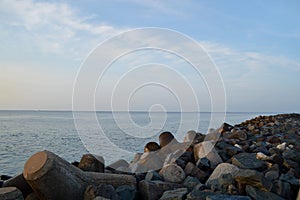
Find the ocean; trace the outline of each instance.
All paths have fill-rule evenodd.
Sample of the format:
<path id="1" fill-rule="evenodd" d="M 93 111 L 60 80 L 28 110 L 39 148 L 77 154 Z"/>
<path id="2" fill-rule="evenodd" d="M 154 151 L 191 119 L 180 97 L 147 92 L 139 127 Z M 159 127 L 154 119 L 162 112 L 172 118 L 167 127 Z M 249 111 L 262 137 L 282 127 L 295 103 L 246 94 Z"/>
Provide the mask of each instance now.
<path id="1" fill-rule="evenodd" d="M 152 141 L 158 142 L 158 135 L 163 131 L 171 131 L 179 141 L 182 141 L 184 136 L 187 131 L 192 130 L 203 133 L 207 133 L 210 128 L 218 128 L 223 121 L 234 125 L 257 116 L 274 114 L 276 113 L 225 113 L 211 113 L 207 112 L 195 113 L 183 113 L 177 112 L 159 113 L 137 112 L 78 112 L 74 113 L 71 111 L 0 111 L 0 175 L 15 175 L 22 172 L 24 164 L 30 156 L 39 151 L 48 150 L 53 152 L 70 162 L 79 161 L 82 155 L 90 152 L 104 157 L 106 165 L 111 163 L 119 159 L 132 160 L 135 153 L 139 152 L 143 152 L 144 146 L 147 142 Z"/>

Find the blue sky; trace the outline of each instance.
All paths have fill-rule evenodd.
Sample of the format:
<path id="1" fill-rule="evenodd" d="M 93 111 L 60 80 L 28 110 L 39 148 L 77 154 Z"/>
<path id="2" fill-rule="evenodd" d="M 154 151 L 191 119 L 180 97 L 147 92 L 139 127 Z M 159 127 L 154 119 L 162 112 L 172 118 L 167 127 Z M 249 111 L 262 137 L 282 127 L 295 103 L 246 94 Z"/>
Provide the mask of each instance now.
<path id="1" fill-rule="evenodd" d="M 300 112 L 300 78 L 300 24 L 300 1 L 263 1 L 255 0 L 247 2 L 242 1 L 157 1 L 119 0 L 115 1 L 103 0 L 71 1 L 40 1 L 26 0 L 22 1 L 2 0 L 0 4 L 0 94 L 0 109 L 35 109 L 68 110 L 72 109 L 72 96 L 74 81 L 82 63 L 91 51 L 101 42 L 122 32 L 136 28 L 149 27 L 158 27 L 170 29 L 180 32 L 196 40 L 210 56 L 219 70 L 224 83 L 226 94 L 227 111 L 291 112 Z M 152 88 L 136 95 L 137 99 L 129 107 L 133 109 L 147 110 L 151 104 L 164 104 L 168 110 L 178 110 L 178 105 L 172 96 L 164 96 L 161 88 L 156 90 Z M 110 109 L 108 102 L 102 102 L 101 97 L 109 91 L 98 91 L 97 109 L 104 110 Z M 194 88 L 200 85 L 196 97 L 209 96 L 200 79 L 200 84 L 195 81 L 191 81 Z M 209 111 L 211 106 L 208 97 L 200 100 L 201 111 Z M 153 54 L 146 62 L 156 62 L 167 63 Z M 118 73 L 107 73 L 107 81 L 118 77 Z M 162 98 L 149 98 L 149 93 Z M 182 66 L 181 74 L 189 72 Z M 192 73 L 186 76 L 193 80 Z M 142 57 L 138 54 L 134 59 Z M 115 68 L 123 67 L 124 63 Z"/>

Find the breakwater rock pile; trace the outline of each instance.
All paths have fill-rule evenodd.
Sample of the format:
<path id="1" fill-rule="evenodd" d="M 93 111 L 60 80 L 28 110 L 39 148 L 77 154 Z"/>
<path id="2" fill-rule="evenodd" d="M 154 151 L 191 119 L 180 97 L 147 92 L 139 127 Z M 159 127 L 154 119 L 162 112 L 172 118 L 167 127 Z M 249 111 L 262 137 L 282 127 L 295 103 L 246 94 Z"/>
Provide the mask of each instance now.
<path id="1" fill-rule="evenodd" d="M 299 199 L 300 171 L 300 114 L 283 114 L 272 116 L 259 116 L 236 125 L 232 125 L 225 123 L 219 128 L 207 134 L 203 134 L 192 131 L 188 132 L 183 142 L 179 143 L 176 139 L 160 141 L 160 148 L 156 147 L 153 143 L 145 147 L 145 152 L 136 155 L 133 160 L 129 163 L 124 160 L 120 160 L 106 167 L 105 162 L 101 156 L 87 154 L 83 156 L 80 162 L 69 163 L 53 153 L 48 151 L 39 152 L 30 157 L 24 167 L 23 173 L 12 178 L 1 176 L 1 179 L 9 179 L 1 182 L 0 199 L 12 199 L 41 200 L 45 199 L 100 200 L 110 199 L 117 200 L 121 199 L 170 200 L 193 199 L 200 200 L 204 199 L 208 200 L 229 199 L 243 200 L 256 199 L 272 200 L 289 199 Z M 160 140 L 166 138 L 161 136 Z"/>

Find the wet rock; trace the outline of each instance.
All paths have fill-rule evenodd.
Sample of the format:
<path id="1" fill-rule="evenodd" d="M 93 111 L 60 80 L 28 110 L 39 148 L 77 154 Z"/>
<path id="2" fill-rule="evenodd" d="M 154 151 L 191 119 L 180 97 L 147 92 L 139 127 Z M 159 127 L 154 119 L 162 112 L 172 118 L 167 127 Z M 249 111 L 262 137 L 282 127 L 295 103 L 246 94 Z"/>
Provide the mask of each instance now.
<path id="1" fill-rule="evenodd" d="M 265 162 L 264 162 L 260 160 L 256 159 L 256 154 L 254 153 L 242 153 L 235 155 L 232 159 L 232 163 L 240 168 L 245 169 L 261 169 L 265 168 Z"/>
<path id="2" fill-rule="evenodd" d="M 205 141 L 203 142 L 198 144 L 194 146 L 194 155 L 196 163 L 200 158 L 206 157 L 210 162 L 210 168 L 213 169 L 214 169 L 218 164 L 223 162 L 221 158 L 218 153 L 214 147 L 214 143 L 210 141 Z"/>
<path id="3" fill-rule="evenodd" d="M 221 194 L 218 194 L 214 195 L 208 195 L 206 198 L 206 200 L 228 200 L 226 199 L 231 200 L 251 200 L 251 198 L 247 196 L 233 195 Z"/>
<path id="4" fill-rule="evenodd" d="M 135 187 L 127 185 L 122 185 L 124 186 L 119 186 L 116 190 L 117 195 L 120 197 L 120 200 L 131 200 L 135 199 L 136 194 L 137 192 Z"/>
<path id="5" fill-rule="evenodd" d="M 248 185 L 246 187 L 246 191 L 247 195 L 248 195 L 252 198 L 258 200 L 283 200 L 285 199 L 271 192 L 264 191 L 260 190 L 255 187 Z"/>
<path id="6" fill-rule="evenodd" d="M 157 172 L 153 170 L 149 170 L 151 171 L 148 171 L 145 177 L 145 180 L 151 181 L 152 180 L 158 180 L 163 181 L 163 177 Z"/>
<path id="7" fill-rule="evenodd" d="M 218 181 L 222 176 L 226 174 L 231 174 L 234 178 L 237 173 L 238 173 L 239 169 L 239 168 L 234 165 L 227 163 L 220 163 L 215 169 L 206 182 L 206 185 L 210 186 L 213 185 L 218 185 L 219 183 L 219 181 Z"/>
<path id="8" fill-rule="evenodd" d="M 166 191 L 164 192 L 162 198 L 161 196 L 160 200 L 181 200 L 185 199 L 186 196 L 188 192 L 188 189 L 186 188 L 180 188 L 178 189 Z"/>
<path id="9" fill-rule="evenodd" d="M 200 169 L 192 163 L 190 161 L 186 166 L 184 170 L 185 174 L 188 175 L 198 178 L 200 181 L 200 182 L 204 183 L 207 179 L 209 175 L 208 173 Z"/>
<path id="10" fill-rule="evenodd" d="M 164 166 L 160 171 L 159 173 L 164 179 L 166 181 L 174 183 L 181 183 L 185 178 L 185 173 L 182 168 L 175 164 L 171 164 Z"/>
<path id="11" fill-rule="evenodd" d="M 78 168 L 82 169 L 83 171 L 100 172 L 104 173 L 104 158 L 102 156 L 98 156 L 91 154 L 87 154 L 83 155 L 78 166 Z"/>
<path id="12" fill-rule="evenodd" d="M 270 191 L 272 187 L 272 183 L 263 176 L 263 174 L 254 170 L 244 169 L 240 169 L 237 173 L 235 177 L 235 181 L 239 182 L 238 183 L 250 185 L 254 186 L 262 190 L 266 191 Z"/>
<path id="13" fill-rule="evenodd" d="M 187 176 L 183 183 L 184 186 L 189 189 L 189 191 L 193 190 L 195 187 L 195 186 L 199 184 L 201 182 L 195 177 Z"/>
<path id="14" fill-rule="evenodd" d="M 0 199 L 3 200 L 24 200 L 23 196 L 20 190 L 19 190 L 15 187 L 3 187 L 5 188 L 0 188 Z"/>
<path id="15" fill-rule="evenodd" d="M 158 181 L 148 181 L 144 180 L 139 183 L 139 189 L 141 197 L 141 199 L 146 200 L 156 200 L 160 198 L 163 194 L 165 191 L 170 190 L 178 189 L 183 187 L 183 185 L 174 183 Z"/>

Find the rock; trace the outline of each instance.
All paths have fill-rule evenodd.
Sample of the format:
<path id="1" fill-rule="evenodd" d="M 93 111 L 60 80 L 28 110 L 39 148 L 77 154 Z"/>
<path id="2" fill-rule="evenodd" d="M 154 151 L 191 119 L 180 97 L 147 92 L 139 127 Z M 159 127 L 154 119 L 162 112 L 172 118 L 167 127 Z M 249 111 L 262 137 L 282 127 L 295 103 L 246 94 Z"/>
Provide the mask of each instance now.
<path id="1" fill-rule="evenodd" d="M 115 162 L 107 166 L 106 169 L 113 170 L 115 170 L 121 167 L 125 167 L 125 168 L 129 167 L 129 163 L 125 160 L 123 159 L 119 159 L 121 160 L 118 160 Z M 141 154 L 137 154 L 135 159 L 139 159 L 138 156 L 139 155 Z"/>
<path id="2" fill-rule="evenodd" d="M 217 194 L 215 195 L 208 195 L 206 198 L 206 200 L 251 200 L 251 198 L 247 196 L 233 195 L 221 194 Z"/>
<path id="3" fill-rule="evenodd" d="M 293 175 L 289 173 L 285 173 L 287 174 L 281 174 L 280 178 L 279 179 L 283 181 L 285 181 L 291 184 L 292 185 L 299 186 L 300 184 L 299 179 L 298 179 Z"/>
<path id="4" fill-rule="evenodd" d="M 174 183 L 181 183 L 185 178 L 185 173 L 182 168 L 175 164 L 171 164 L 164 166 L 160 171 L 159 173 L 164 179 L 166 181 Z"/>
<path id="5" fill-rule="evenodd" d="M 1 180 L 5 181 L 11 179 L 13 177 L 11 176 L 5 175 L 1 175 L 0 177 L 0 181 Z"/>
<path id="6" fill-rule="evenodd" d="M 131 200 L 135 199 L 136 194 L 137 192 L 135 187 L 127 185 L 122 185 L 124 186 L 119 186 L 116 190 L 116 192 L 120 198 L 122 200 Z"/>
<path id="7" fill-rule="evenodd" d="M 200 182 L 204 183 L 207 179 L 209 175 L 208 173 L 200 169 L 192 163 L 190 161 L 186 166 L 184 170 L 185 174 L 188 175 L 198 178 L 200 181 Z"/>
<path id="8" fill-rule="evenodd" d="M 255 187 L 248 185 L 246 187 L 246 191 L 247 195 L 248 195 L 252 198 L 256 200 L 283 200 L 285 199 L 273 193 L 265 191 L 260 190 Z"/>
<path id="9" fill-rule="evenodd" d="M 231 139 L 237 139 L 243 141 L 247 140 L 248 136 L 247 137 L 247 132 L 243 130 L 238 130 L 234 128 L 234 129 L 231 130 L 231 132 L 225 132 L 223 135 L 224 138 Z"/>
<path id="10" fill-rule="evenodd" d="M 3 187 L 15 187 L 19 189 L 22 193 L 24 198 L 26 198 L 28 194 L 32 193 L 33 191 L 32 189 L 25 179 L 23 175 L 24 174 L 18 174 L 20 175 L 16 175 L 16 176 L 9 179 L 4 182 Z"/>
<path id="11" fill-rule="evenodd" d="M 221 158 L 218 153 L 214 147 L 214 143 L 210 141 L 204 141 L 204 142 L 197 144 L 194 147 L 194 153 L 195 161 L 198 161 L 198 159 L 205 157 L 210 161 L 210 165 L 211 169 L 214 169 L 218 164 L 223 162 Z"/>
<path id="12" fill-rule="evenodd" d="M 159 180 L 163 181 L 163 177 L 157 172 L 153 170 L 149 170 L 151 171 L 148 171 L 145 177 L 145 180 L 149 181 L 154 180 Z"/>
<path id="13" fill-rule="evenodd" d="M 270 157 L 261 152 L 257 152 L 259 153 L 256 153 L 256 158 L 260 160 L 267 161 L 273 160 L 270 158 Z"/>
<path id="14" fill-rule="evenodd" d="M 286 142 L 283 143 L 278 145 L 277 144 L 276 148 L 282 151 L 284 151 L 286 148 Z"/>
<path id="15" fill-rule="evenodd" d="M 146 200 L 156 200 L 160 198 L 162 196 L 165 191 L 170 190 L 178 189 L 183 187 L 183 185 L 174 183 L 158 181 L 148 181 L 144 180 L 140 182 L 139 183 L 139 189 L 141 197 L 141 199 Z"/>
<path id="16" fill-rule="evenodd" d="M 206 134 L 196 133 L 195 131 L 191 130 L 192 131 L 188 131 L 184 138 L 184 142 L 190 143 L 192 146 L 199 143 L 204 141 L 205 135 Z"/>
<path id="17" fill-rule="evenodd" d="M 284 159 L 286 159 L 294 161 L 300 163 L 300 152 L 295 150 L 291 150 L 289 149 L 285 151 L 284 151 L 282 155 Z"/>
<path id="18" fill-rule="evenodd" d="M 180 188 L 178 189 L 165 191 L 163 194 L 163 196 L 159 199 L 162 200 L 181 200 L 185 199 L 187 192 L 188 194 L 188 189 L 186 188 Z"/>
<path id="19" fill-rule="evenodd" d="M 79 163 L 78 168 L 82 169 L 83 171 L 100 172 L 104 173 L 104 158 L 101 156 L 96 156 L 92 154 L 87 154 L 83 155 Z"/>
<path id="20" fill-rule="evenodd" d="M 3 185 L 4 181 L 0 180 L 0 189 Z"/>
<path id="21" fill-rule="evenodd" d="M 221 192 L 226 192 L 229 186 L 230 185 L 234 184 L 234 180 L 233 176 L 230 173 L 226 174 L 222 174 L 220 178 L 216 180 L 218 181 L 216 185 L 216 187 L 217 189 L 223 191 Z"/>
<path id="22" fill-rule="evenodd" d="M 199 180 L 195 177 L 187 176 L 183 183 L 184 186 L 190 190 L 190 191 L 194 189 L 196 185 L 200 184 L 199 183 L 201 184 Z"/>
<path id="23" fill-rule="evenodd" d="M 254 153 L 242 153 L 235 155 L 232 159 L 232 163 L 240 168 L 245 169 L 263 169 L 265 166 L 265 162 L 264 162 L 260 160 L 256 159 L 256 154 Z"/>
<path id="24" fill-rule="evenodd" d="M 290 184 L 287 182 L 279 180 L 277 180 L 273 182 L 273 186 L 271 192 L 272 192 L 286 199 L 292 200 L 296 198 L 294 198 L 297 194 L 293 191 L 292 190 Z"/>
<path id="25" fill-rule="evenodd" d="M 109 199 L 114 200 L 118 200 L 120 199 L 115 190 L 113 186 L 112 185 L 108 185 L 102 184 L 100 185 L 91 185 L 87 186 L 87 187 L 84 194 L 84 200 L 92 200 L 98 196 L 100 196 Z"/>
<path id="26" fill-rule="evenodd" d="M 273 170 L 269 171 L 265 173 L 265 178 L 271 181 L 277 180 L 279 177 L 279 171 Z"/>
<path id="27" fill-rule="evenodd" d="M 219 129 L 218 128 L 218 132 L 222 134 L 226 132 L 231 131 L 234 127 L 231 125 L 227 123 L 223 123 Z"/>
<path id="28" fill-rule="evenodd" d="M 187 196 L 187 200 L 206 200 L 207 196 L 211 195 L 215 195 L 216 193 L 210 190 L 192 190 Z"/>
<path id="29" fill-rule="evenodd" d="M 25 199 L 26 200 L 39 200 L 38 196 L 36 195 L 37 194 L 33 192 L 28 195 L 27 196 Z"/>
<path id="30" fill-rule="evenodd" d="M 270 191 L 272 187 L 272 183 L 263 176 L 263 174 L 254 170 L 244 169 L 240 169 L 235 176 L 235 181 L 239 182 L 238 183 L 250 185 L 254 186 L 262 190 L 266 191 Z"/>
<path id="31" fill-rule="evenodd" d="M 198 168 L 199 167 L 201 169 L 202 169 L 206 170 L 210 168 L 210 162 L 206 157 L 202 157 L 204 158 L 201 158 L 198 160 L 196 164 Z"/>
<path id="32" fill-rule="evenodd" d="M 23 196 L 20 190 L 19 190 L 15 187 L 3 187 L 5 188 L 0 188 L 0 199 L 3 200 L 24 200 Z"/>
<path id="33" fill-rule="evenodd" d="M 225 147 L 225 149 L 224 149 L 226 153 L 229 157 L 231 157 L 239 153 L 244 152 L 241 150 L 242 149 L 235 146 L 230 146 L 232 145 Z"/>
<path id="34" fill-rule="evenodd" d="M 215 169 L 206 182 L 206 185 L 210 186 L 213 185 L 217 185 L 218 183 L 218 179 L 223 176 L 221 175 L 227 174 L 231 174 L 234 178 L 237 173 L 238 173 L 239 169 L 239 168 L 234 165 L 227 163 L 220 163 Z"/>

